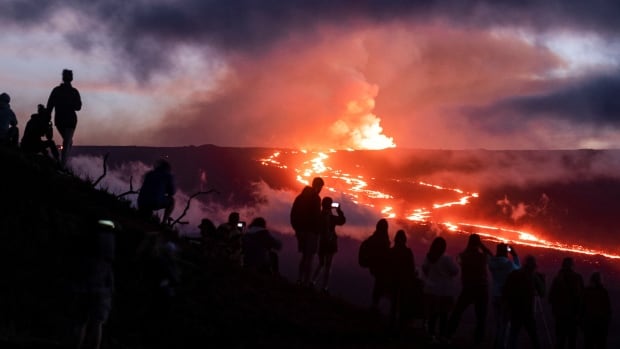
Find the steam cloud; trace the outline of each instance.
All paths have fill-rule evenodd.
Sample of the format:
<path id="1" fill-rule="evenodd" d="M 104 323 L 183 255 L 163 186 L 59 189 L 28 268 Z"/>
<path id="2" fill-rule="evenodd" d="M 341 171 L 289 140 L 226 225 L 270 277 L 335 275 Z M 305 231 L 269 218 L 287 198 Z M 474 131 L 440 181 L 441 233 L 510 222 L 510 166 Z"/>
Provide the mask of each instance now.
<path id="1" fill-rule="evenodd" d="M 522 4 L 492 2 L 372 0 L 368 1 L 231 1 L 165 0 L 124 2 L 112 1 L 11 0 L 0 3 L 0 17 L 8 30 L 38 30 L 62 36 L 75 52 L 98 57 L 102 51 L 117 61 L 107 81 L 91 81 L 82 92 L 94 94 L 112 86 L 138 90 L 136 94 L 153 94 L 146 107 L 120 111 L 109 103 L 98 113 L 125 121 L 122 127 L 84 117 L 80 122 L 79 143 L 98 144 L 123 143 L 167 145 L 206 144 L 278 147 L 383 148 L 396 145 L 414 148 L 537 148 L 613 146 L 620 131 L 611 120 L 618 107 L 612 100 L 618 85 L 617 61 L 613 70 L 604 65 L 595 79 L 584 69 L 579 77 L 553 75 L 571 64 L 529 33 L 555 33 L 558 28 L 576 33 L 595 32 L 605 43 L 614 41 L 620 28 L 616 20 L 620 9 L 614 1 L 599 1 L 592 5 L 577 1 L 532 1 Z M 579 100 L 579 108 L 565 109 L 563 102 Z M 129 131 L 125 124 L 140 126 L 140 132 Z"/>
<path id="2" fill-rule="evenodd" d="M 195 236 L 199 234 L 198 226 L 202 218 L 209 218 L 217 225 L 226 221 L 230 212 L 239 212 L 241 219 L 249 222 L 254 218 L 260 216 L 265 218 L 270 229 L 285 234 L 292 234 L 289 219 L 291 205 L 297 193 L 291 191 L 274 189 L 262 181 L 253 184 L 254 196 L 262 198 L 256 206 L 246 206 L 230 207 L 217 204 L 217 201 L 207 204 L 201 201 L 199 197 L 193 199 L 183 220 L 189 223 L 176 226 L 183 235 Z M 98 185 L 99 189 L 105 190 L 113 194 L 118 195 L 129 190 L 131 181 L 135 190 L 139 190 L 144 174 L 152 168 L 141 162 L 126 163 L 115 169 L 108 169 L 107 174 Z M 339 235 L 361 238 L 370 234 L 376 222 L 380 218 L 378 214 L 367 207 L 356 205 L 340 197 L 348 223 L 339 230 Z M 70 165 L 74 173 L 85 179 L 94 179 L 100 177 L 103 170 L 101 158 L 86 156 L 78 156 L 70 159 Z M 192 193 L 186 193 L 180 190 L 175 195 L 176 205 L 171 217 L 175 218 L 181 215 Z M 137 195 L 129 195 L 125 197 L 135 208 L 137 204 Z M 202 174 L 200 178 L 205 178 Z M 205 183 L 207 188 L 209 183 Z"/>

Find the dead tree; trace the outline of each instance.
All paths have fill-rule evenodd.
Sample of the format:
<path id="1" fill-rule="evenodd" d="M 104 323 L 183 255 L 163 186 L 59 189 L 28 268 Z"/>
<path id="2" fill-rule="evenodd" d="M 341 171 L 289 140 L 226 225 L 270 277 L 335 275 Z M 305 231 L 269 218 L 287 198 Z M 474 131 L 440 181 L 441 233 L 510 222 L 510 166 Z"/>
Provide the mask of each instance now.
<path id="1" fill-rule="evenodd" d="M 96 187 L 99 183 L 107 174 L 107 161 L 109 156 L 109 152 L 104 155 L 103 162 L 103 174 L 91 185 L 94 187 Z"/>
<path id="2" fill-rule="evenodd" d="M 181 224 L 187 224 L 187 222 L 182 222 L 181 220 L 187 213 L 190 207 L 192 199 L 200 195 L 204 195 L 212 193 L 219 193 L 216 189 L 211 189 L 207 191 L 201 191 L 197 192 L 190 196 L 186 204 L 186 206 L 182 214 L 170 224 L 170 227 L 174 227 L 173 226 L 178 223 Z"/>
<path id="3" fill-rule="evenodd" d="M 134 190 L 133 187 L 133 176 L 130 176 L 130 189 L 127 191 L 116 196 L 117 198 L 118 199 L 119 199 L 127 195 L 134 194 L 139 194 L 139 190 Z"/>

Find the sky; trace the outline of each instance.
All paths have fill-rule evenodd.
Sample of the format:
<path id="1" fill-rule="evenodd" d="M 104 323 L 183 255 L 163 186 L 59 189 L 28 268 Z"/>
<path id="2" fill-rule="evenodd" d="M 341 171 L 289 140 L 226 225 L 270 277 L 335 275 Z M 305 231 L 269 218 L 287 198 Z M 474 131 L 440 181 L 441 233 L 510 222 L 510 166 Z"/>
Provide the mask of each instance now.
<path id="1" fill-rule="evenodd" d="M 620 3 L 612 0 L 447 1 L 385 0 L 228 0 L 224 1 L 194 0 L 3 0 L 0 4 L 0 91 L 8 93 L 22 129 L 38 103 L 45 103 L 52 88 L 60 83 L 62 69 L 72 69 L 83 103 L 74 140 L 76 145 L 124 145 L 179 146 L 213 144 L 222 146 L 297 147 L 321 149 L 377 149 L 389 147 L 436 149 L 531 149 L 620 148 Z"/>

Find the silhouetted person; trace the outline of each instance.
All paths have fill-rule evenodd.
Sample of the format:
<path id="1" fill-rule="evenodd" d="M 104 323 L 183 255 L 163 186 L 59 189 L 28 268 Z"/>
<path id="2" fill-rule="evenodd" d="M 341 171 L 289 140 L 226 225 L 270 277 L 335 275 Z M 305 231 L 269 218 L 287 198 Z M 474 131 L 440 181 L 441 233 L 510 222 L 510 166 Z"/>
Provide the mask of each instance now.
<path id="1" fill-rule="evenodd" d="M 317 177 L 313 179 L 311 187 L 306 186 L 302 191 L 295 199 L 290 212 L 290 221 L 298 241 L 298 251 L 302 254 L 299 266 L 298 283 L 306 286 L 310 286 L 311 278 L 313 257 L 317 253 L 320 228 L 321 204 L 321 199 L 319 195 L 325 183 L 321 178 Z"/>
<path id="2" fill-rule="evenodd" d="M 556 327 L 556 348 L 576 348 L 577 327 L 580 313 L 582 307 L 584 285 L 582 276 L 573 270 L 574 262 L 572 258 L 567 257 L 563 260 L 561 269 L 553 280 L 549 292 L 549 301 L 551 305 Z"/>
<path id="3" fill-rule="evenodd" d="M 483 245 L 479 235 L 471 233 L 466 248 L 459 256 L 461 268 L 461 276 L 462 288 L 453 311 L 448 322 L 448 336 L 453 335 L 457 328 L 463 314 L 467 307 L 472 304 L 474 305 L 476 320 L 474 339 L 474 344 L 480 344 L 483 338 L 487 313 L 488 299 L 487 258 L 492 255 L 491 251 Z"/>
<path id="4" fill-rule="evenodd" d="M 520 268 L 520 260 L 513 246 L 510 246 L 504 243 L 499 243 L 496 248 L 496 252 L 495 256 L 490 258 L 488 262 L 489 269 L 491 273 L 493 281 L 492 290 L 492 306 L 495 314 L 496 322 L 496 329 L 494 345 L 495 348 L 505 348 L 507 336 L 507 326 L 509 322 L 509 317 L 502 296 L 502 291 L 507 278 L 511 272 Z M 508 257 L 509 253 L 512 257 L 512 259 Z"/>
<path id="5" fill-rule="evenodd" d="M 21 143 L 21 148 L 24 152 L 36 154 L 41 153 L 48 155 L 47 149 L 49 149 L 53 157 L 57 161 L 59 161 L 59 154 L 55 143 L 53 140 L 53 131 L 49 115 L 43 105 L 39 104 L 37 113 L 31 115 L 30 119 L 27 123 L 24 131 Z M 43 137 L 47 138 L 44 140 L 40 139 Z"/>
<path id="6" fill-rule="evenodd" d="M 176 191 L 176 187 L 173 176 L 171 172 L 171 166 L 167 161 L 162 159 L 156 163 L 154 169 L 146 173 L 144 177 L 142 186 L 139 192 L 137 201 L 139 211 L 148 216 L 152 215 L 153 211 L 164 209 L 162 223 L 167 224 L 175 205 L 174 195 Z"/>
<path id="7" fill-rule="evenodd" d="M 261 273 L 270 274 L 278 274 L 279 270 L 279 266 L 278 257 L 275 251 L 280 250 L 282 246 L 281 242 L 277 239 L 273 237 L 267 228 L 265 219 L 261 216 L 253 219 L 248 227 L 247 231 L 243 236 L 243 249 L 244 267 L 255 270 Z"/>
<path id="8" fill-rule="evenodd" d="M 228 217 L 228 221 L 219 225 L 216 232 L 221 241 L 220 245 L 222 249 L 220 252 L 221 256 L 237 265 L 242 265 L 243 263 L 242 245 L 243 223 L 241 223 L 239 213 L 237 212 L 231 212 Z"/>
<path id="9" fill-rule="evenodd" d="M 585 349 L 602 349 L 607 347 L 607 339 L 612 315 L 612 311 L 609 294 L 602 282 L 601 275 L 598 271 L 591 274 L 588 286 L 584 288 L 583 305 L 582 319 Z"/>
<path id="10" fill-rule="evenodd" d="M 7 93 L 2 93 L 0 96 L 0 145 L 12 147 L 17 147 L 19 134 L 17 127 L 18 122 L 16 117 L 10 106 L 10 102 L 11 98 Z"/>
<path id="11" fill-rule="evenodd" d="M 504 285 L 502 292 L 502 296 L 507 307 L 508 312 L 510 315 L 510 328 L 508 342 L 508 349 L 515 349 L 517 346 L 517 341 L 521 328 L 525 328 L 529 336 L 531 343 L 531 348 L 536 349 L 541 348 L 537 328 L 535 314 L 536 297 L 544 297 L 544 281 L 542 275 L 536 272 L 537 265 L 535 257 L 528 255 L 525 259 L 524 263 L 521 269 L 517 269 L 510 273 Z"/>
<path id="12" fill-rule="evenodd" d="M 323 274 L 322 288 L 325 293 L 329 288 L 329 280 L 331 272 L 333 257 L 338 250 L 337 239 L 336 226 L 346 224 L 346 219 L 343 212 L 339 206 L 335 208 L 336 213 L 334 216 L 332 207 L 333 199 L 330 197 L 324 197 L 321 203 L 320 230 L 318 254 L 319 258 L 319 263 L 314 273 L 312 283 L 317 284 L 322 271 Z"/>
<path id="13" fill-rule="evenodd" d="M 215 225 L 211 220 L 207 218 L 203 218 L 198 226 L 200 230 L 201 242 L 204 253 L 206 257 L 213 257 L 215 252 L 216 245 L 218 242 L 217 233 L 217 229 Z"/>
<path id="14" fill-rule="evenodd" d="M 147 293 L 143 296 L 146 301 L 146 311 L 143 322 L 144 340 L 149 348 L 169 348 L 173 339 L 169 330 L 172 324 L 171 313 L 176 294 L 176 290 L 180 282 L 180 278 L 176 258 L 179 251 L 178 242 L 178 232 L 166 227 L 162 232 L 146 237 L 139 248 L 142 259 L 143 277 Z"/>
<path id="15" fill-rule="evenodd" d="M 390 279 L 389 278 L 389 261 L 390 243 L 388 231 L 388 223 L 386 219 L 380 219 L 376 225 L 376 229 L 368 239 L 369 249 L 369 264 L 368 268 L 374 280 L 371 299 L 371 308 L 377 312 L 379 303 L 381 298 L 388 295 Z"/>
<path id="16" fill-rule="evenodd" d="M 70 267 L 75 268 L 73 289 L 74 293 L 72 309 L 74 323 L 75 343 L 71 346 L 79 348 L 99 348 L 102 336 L 102 326 L 107 320 L 111 309 L 114 284 L 113 264 L 115 257 L 115 230 L 118 224 L 105 218 L 91 223 L 86 228 L 76 247 L 79 260 Z"/>
<path id="17" fill-rule="evenodd" d="M 442 237 L 436 237 L 432 242 L 423 264 L 422 269 L 425 279 L 424 290 L 428 333 L 435 339 L 445 340 L 447 333 L 447 326 L 448 316 L 454 304 L 455 282 L 454 278 L 458 275 L 459 269 L 453 258 L 445 253 L 447 245 L 446 240 Z M 436 328 L 438 322 L 438 333 Z"/>
<path id="18" fill-rule="evenodd" d="M 50 114 L 55 109 L 54 119 L 54 123 L 63 140 L 61 156 L 61 164 L 66 165 L 67 158 L 73 144 L 73 137 L 77 123 L 77 116 L 76 111 L 81 110 L 82 104 L 81 98 L 78 90 L 71 85 L 73 78 L 73 74 L 71 70 L 65 69 L 62 72 L 62 78 L 63 82 L 58 86 L 53 89 L 49 97 L 46 108 Z"/>
<path id="19" fill-rule="evenodd" d="M 404 230 L 398 230 L 394 238 L 394 245 L 389 251 L 390 294 L 391 298 L 390 320 L 392 325 L 399 331 L 403 328 L 412 317 L 414 312 L 414 297 L 420 297 L 422 294 L 416 294 L 416 288 L 417 275 L 414 256 L 411 249 L 407 245 L 407 238 Z"/>
<path id="20" fill-rule="evenodd" d="M 203 218 L 198 226 L 200 230 L 200 234 L 203 241 L 214 238 L 216 235 L 216 229 L 217 229 L 215 225 L 211 220 L 207 218 Z"/>

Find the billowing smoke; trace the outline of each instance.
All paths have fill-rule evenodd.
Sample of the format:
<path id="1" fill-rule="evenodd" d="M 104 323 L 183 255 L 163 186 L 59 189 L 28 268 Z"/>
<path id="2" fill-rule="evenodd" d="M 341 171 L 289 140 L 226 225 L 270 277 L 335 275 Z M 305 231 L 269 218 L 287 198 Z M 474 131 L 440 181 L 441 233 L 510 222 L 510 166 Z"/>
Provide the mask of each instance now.
<path id="1" fill-rule="evenodd" d="M 502 213 L 506 216 L 510 217 L 512 221 L 516 223 L 525 217 L 536 217 L 539 215 L 544 214 L 550 201 L 550 199 L 547 195 L 543 193 L 537 203 L 527 204 L 523 202 L 513 203 L 509 200 L 507 195 L 502 199 L 497 201 L 497 205 L 501 208 Z"/>
<path id="2" fill-rule="evenodd" d="M 252 184 L 254 195 L 258 200 L 256 205 L 242 205 L 232 206 L 219 204 L 217 199 L 206 201 L 201 199 L 200 195 L 192 199 L 181 222 L 187 223 L 176 226 L 182 234 L 193 236 L 198 235 L 198 226 L 202 218 L 209 218 L 217 225 L 226 221 L 230 212 L 239 212 L 241 218 L 249 224 L 252 219 L 260 216 L 266 219 L 270 229 L 285 234 L 292 234 L 289 219 L 291 205 L 297 193 L 288 190 L 276 189 L 272 188 L 262 180 Z M 152 168 L 141 162 L 137 161 L 123 164 L 116 168 L 108 169 L 107 173 L 98 184 L 97 188 L 119 195 L 130 190 L 138 191 L 142 183 L 143 175 Z M 342 196 L 337 198 L 342 204 L 342 208 L 348 220 L 347 224 L 339 229 L 339 235 L 361 238 L 370 234 L 380 216 L 370 208 L 356 205 Z M 85 179 L 96 180 L 103 174 L 103 163 L 102 158 L 87 156 L 78 156 L 70 159 L 70 165 L 75 174 Z M 179 190 L 175 195 L 176 205 L 172 215 L 173 220 L 180 217 L 186 208 L 191 195 L 196 193 L 189 193 Z M 210 187 L 204 170 L 200 175 L 201 185 L 205 185 L 199 190 L 206 191 Z M 137 194 L 131 194 L 123 197 L 131 202 L 132 206 L 136 207 Z M 161 219 L 161 211 L 158 215 Z"/>

